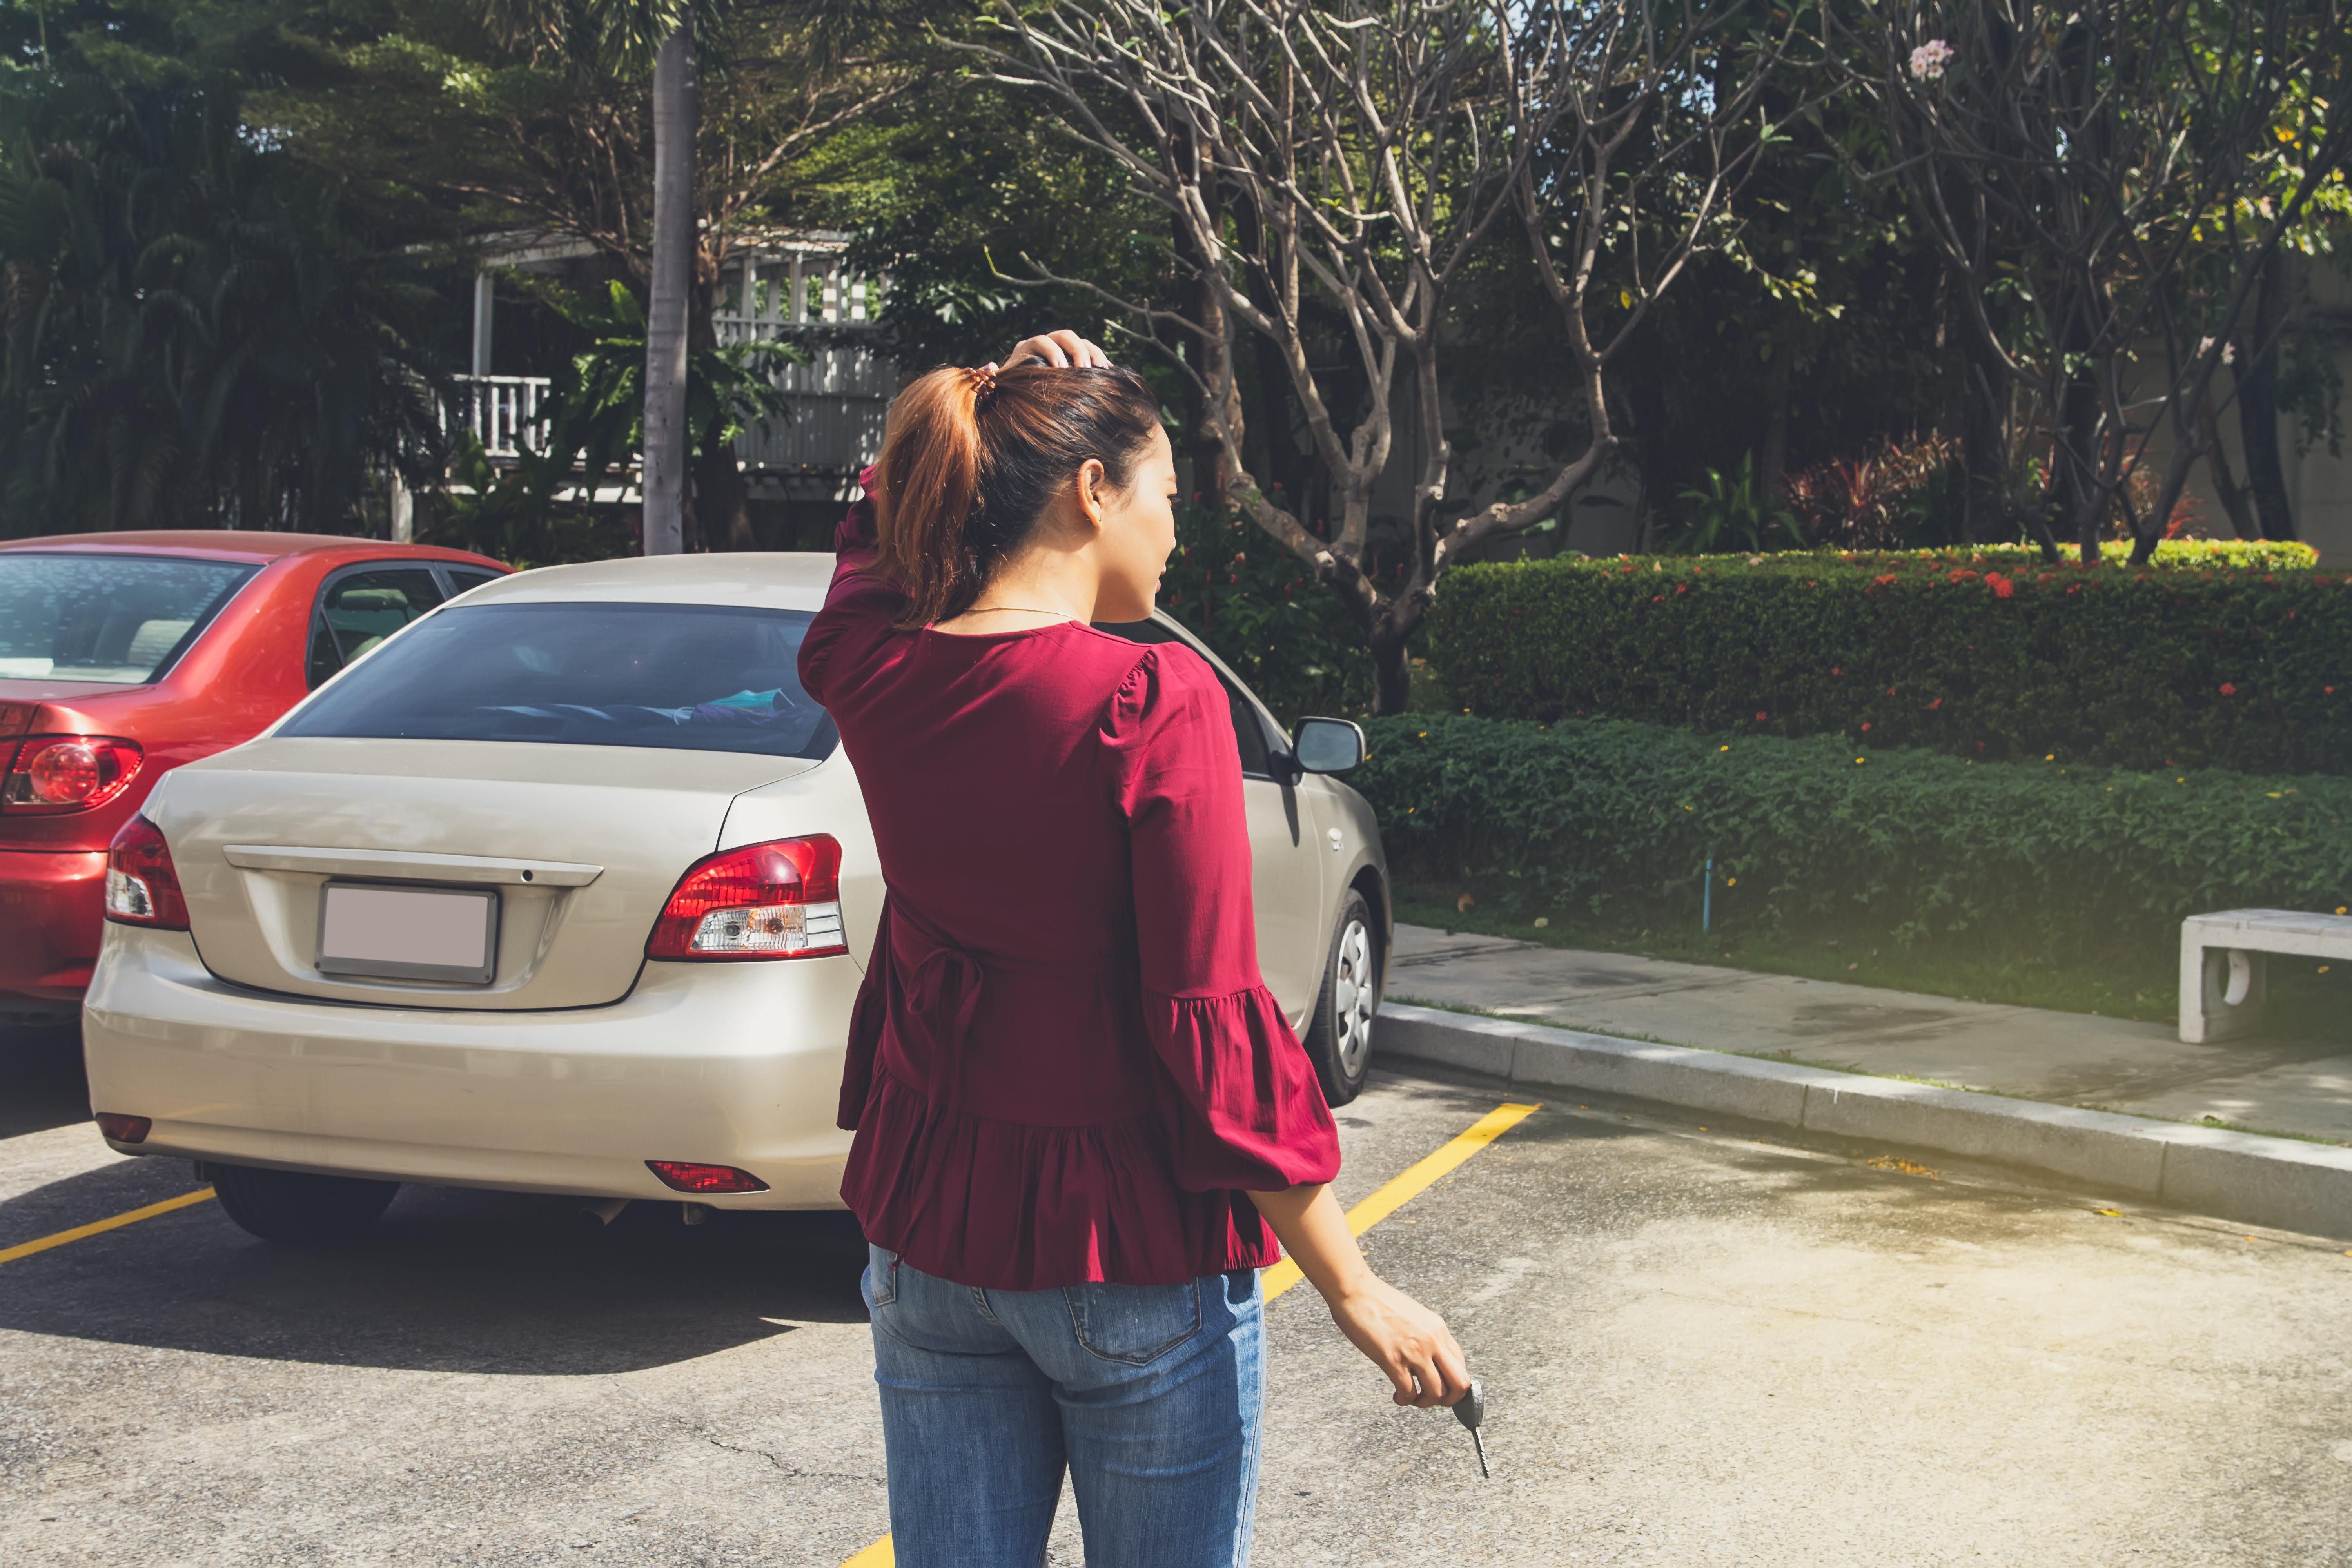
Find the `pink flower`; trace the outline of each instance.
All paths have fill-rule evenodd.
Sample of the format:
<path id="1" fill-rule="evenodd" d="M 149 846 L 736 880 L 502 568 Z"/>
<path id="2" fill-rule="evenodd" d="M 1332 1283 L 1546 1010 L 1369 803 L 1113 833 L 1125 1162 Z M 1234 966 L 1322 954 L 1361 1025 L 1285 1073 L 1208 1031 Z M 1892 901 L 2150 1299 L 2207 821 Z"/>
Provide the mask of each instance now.
<path id="1" fill-rule="evenodd" d="M 1946 40 L 1931 39 L 1916 47 L 1909 56 L 1909 68 L 1915 79 L 1924 80 L 1939 79 L 1945 73 L 1949 63 L 1956 56 L 1956 51 Z"/>

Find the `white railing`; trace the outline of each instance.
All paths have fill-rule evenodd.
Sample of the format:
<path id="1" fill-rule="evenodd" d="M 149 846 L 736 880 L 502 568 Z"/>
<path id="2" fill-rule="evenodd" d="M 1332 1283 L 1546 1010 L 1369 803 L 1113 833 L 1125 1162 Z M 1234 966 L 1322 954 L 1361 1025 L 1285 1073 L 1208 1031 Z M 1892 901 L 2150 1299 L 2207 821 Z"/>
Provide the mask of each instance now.
<path id="1" fill-rule="evenodd" d="M 548 377 L 493 376 L 456 377 L 467 395 L 466 426 L 490 457 L 512 458 L 537 447 L 541 404 L 551 384 Z"/>

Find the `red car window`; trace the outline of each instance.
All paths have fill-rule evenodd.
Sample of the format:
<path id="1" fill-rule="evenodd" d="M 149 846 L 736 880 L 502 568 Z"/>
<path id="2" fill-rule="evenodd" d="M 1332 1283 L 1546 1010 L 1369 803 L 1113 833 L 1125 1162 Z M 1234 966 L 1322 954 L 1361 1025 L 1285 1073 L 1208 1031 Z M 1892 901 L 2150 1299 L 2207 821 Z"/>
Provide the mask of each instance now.
<path id="1" fill-rule="evenodd" d="M 444 597 L 433 570 L 421 563 L 369 567 L 342 574 L 330 580 L 315 611 L 307 669 L 309 686 L 315 688 L 388 636 L 442 604 Z"/>
<path id="2" fill-rule="evenodd" d="M 0 555 L 0 678 L 32 678 L 134 686 L 156 679 L 255 568 L 249 565 L 176 558 L 10 552 Z"/>

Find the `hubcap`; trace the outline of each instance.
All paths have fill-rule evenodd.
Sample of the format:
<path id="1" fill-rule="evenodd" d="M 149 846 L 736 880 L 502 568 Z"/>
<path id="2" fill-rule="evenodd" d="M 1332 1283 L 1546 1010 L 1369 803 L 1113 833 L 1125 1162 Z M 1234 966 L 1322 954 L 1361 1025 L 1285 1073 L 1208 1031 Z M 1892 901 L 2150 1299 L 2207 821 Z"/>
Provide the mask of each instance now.
<path id="1" fill-rule="evenodd" d="M 1337 1055 L 1341 1074 L 1351 1079 L 1362 1070 L 1369 1050 L 1375 994 L 1371 969 L 1371 945 L 1368 929 L 1361 921 L 1349 920 L 1340 934 L 1335 962 L 1333 997 Z"/>

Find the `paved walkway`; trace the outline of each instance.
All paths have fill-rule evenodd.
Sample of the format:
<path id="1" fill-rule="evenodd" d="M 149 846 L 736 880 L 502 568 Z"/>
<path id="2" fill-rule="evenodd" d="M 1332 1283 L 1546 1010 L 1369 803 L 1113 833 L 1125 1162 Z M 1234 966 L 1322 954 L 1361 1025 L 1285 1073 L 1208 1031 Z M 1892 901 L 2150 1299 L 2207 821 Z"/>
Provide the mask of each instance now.
<path id="1" fill-rule="evenodd" d="M 2352 1059 L 2340 1044 L 2263 1038 L 2193 1046 L 2181 1043 L 2170 1026 L 1603 952 L 1558 949 L 1492 937 L 1400 924 L 1387 988 L 1392 1000 L 1475 1010 L 1559 1026 L 1986 1090 L 2019 1098 L 2184 1121 L 2211 1118 L 2250 1131 L 2302 1134 L 2352 1145 Z"/>

